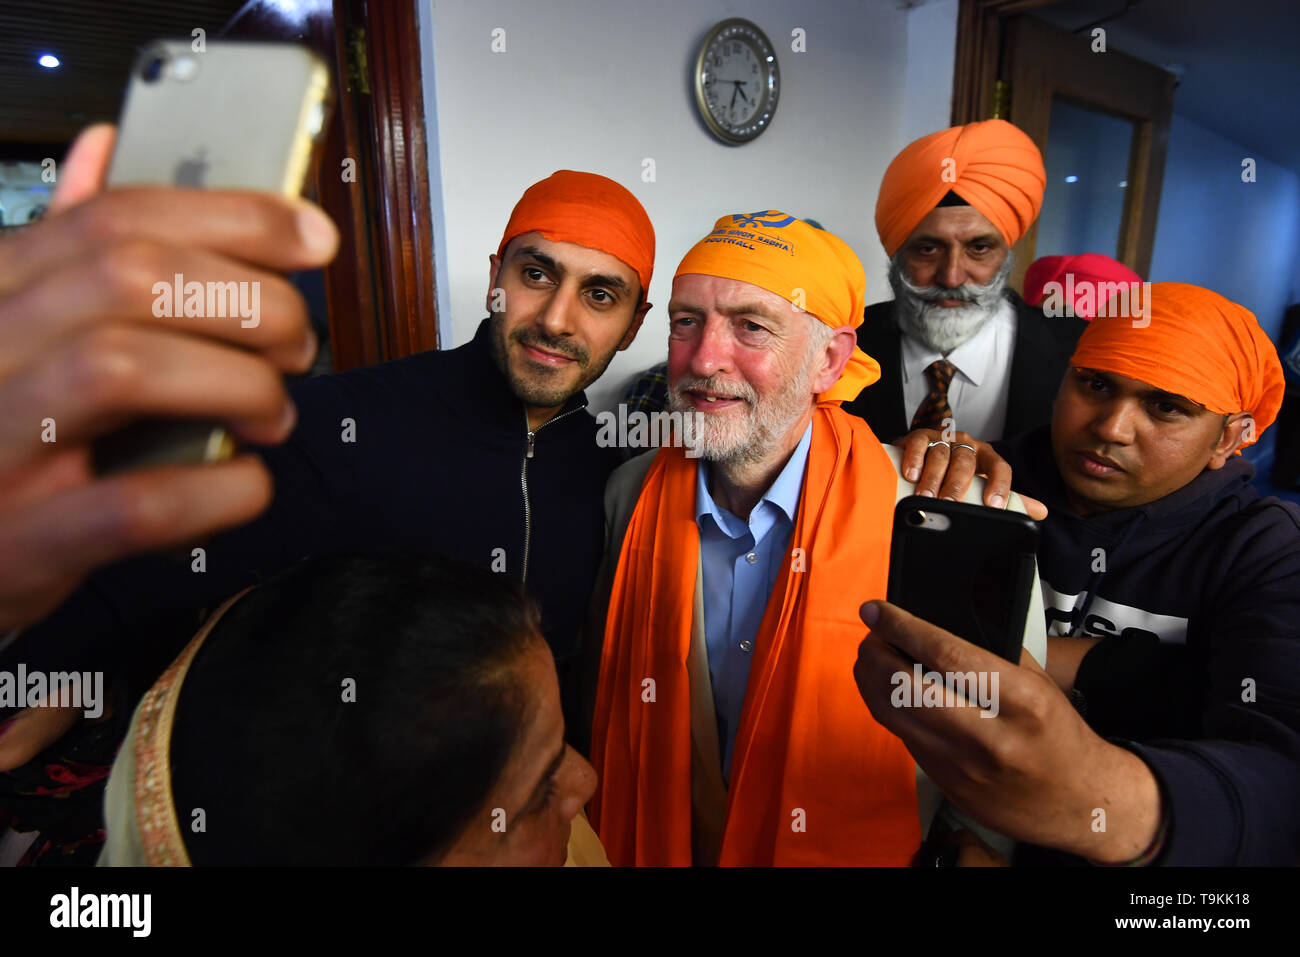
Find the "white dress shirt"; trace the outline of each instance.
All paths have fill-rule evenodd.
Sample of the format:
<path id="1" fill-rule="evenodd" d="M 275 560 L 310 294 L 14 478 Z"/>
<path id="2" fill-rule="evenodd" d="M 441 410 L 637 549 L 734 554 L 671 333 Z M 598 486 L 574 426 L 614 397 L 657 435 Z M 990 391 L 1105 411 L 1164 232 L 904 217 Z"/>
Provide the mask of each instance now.
<path id="1" fill-rule="evenodd" d="M 1010 300 L 1003 298 L 995 315 L 971 338 L 945 356 L 904 333 L 900 335 L 900 364 L 902 375 L 904 406 L 908 425 L 932 387 L 925 370 L 934 362 L 946 358 L 956 369 L 948 390 L 948 398 L 956 428 L 984 441 L 1001 440 L 1005 427 L 1012 356 L 1014 349 L 1017 315 Z"/>

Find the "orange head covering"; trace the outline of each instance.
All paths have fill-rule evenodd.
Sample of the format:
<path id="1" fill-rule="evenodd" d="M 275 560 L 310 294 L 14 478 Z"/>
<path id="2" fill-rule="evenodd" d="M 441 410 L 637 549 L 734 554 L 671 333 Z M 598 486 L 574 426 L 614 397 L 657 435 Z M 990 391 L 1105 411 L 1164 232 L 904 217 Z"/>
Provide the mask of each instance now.
<path id="1" fill-rule="evenodd" d="M 637 273 L 641 286 L 641 299 L 647 296 L 652 275 L 655 247 L 653 227 L 642 205 L 630 191 L 607 177 L 585 172 L 559 170 L 526 190 L 512 212 L 497 252 L 500 257 L 511 238 L 536 230 L 550 241 L 573 243 L 615 256 Z"/>
<path id="2" fill-rule="evenodd" d="M 727 215 L 717 220 L 712 231 L 688 251 L 674 275 L 703 274 L 750 283 L 780 296 L 834 329 L 846 325 L 856 328 L 863 322 L 866 282 L 862 265 L 848 245 L 831 233 L 775 209 L 752 213 Z M 857 347 L 839 380 L 818 398 L 819 403 L 851 400 L 880 377 L 879 364 Z"/>
<path id="3" fill-rule="evenodd" d="M 877 231 L 888 255 L 892 257 L 912 232 L 949 191 L 955 193 L 991 221 L 1011 246 L 1030 228 L 1040 210 L 1046 179 L 1042 156 L 1030 137 L 1005 120 L 994 119 L 946 129 L 918 139 L 903 149 L 890 164 L 883 177 L 875 214 Z"/>
<path id="4" fill-rule="evenodd" d="M 1093 253 L 1069 256 L 1048 256 L 1037 259 L 1027 269 L 1024 281 L 1024 300 L 1030 305 L 1039 305 L 1046 295 L 1045 286 L 1054 282 L 1067 288 L 1067 276 L 1074 276 L 1068 287 L 1073 292 L 1072 303 L 1074 315 L 1086 319 L 1092 319 L 1097 305 L 1092 290 L 1104 283 L 1140 284 L 1143 280 L 1137 273 L 1109 256 Z"/>
<path id="5" fill-rule="evenodd" d="M 1101 311 L 1081 337 L 1069 364 L 1133 378 L 1170 393 L 1183 396 L 1219 415 L 1249 412 L 1254 421 L 1253 435 L 1243 445 L 1253 444 L 1276 418 L 1285 388 L 1282 367 L 1275 348 L 1251 312 L 1208 289 L 1189 284 L 1166 282 L 1150 284 L 1149 314 L 1135 320 L 1136 309 L 1121 317 L 1113 307 Z"/>

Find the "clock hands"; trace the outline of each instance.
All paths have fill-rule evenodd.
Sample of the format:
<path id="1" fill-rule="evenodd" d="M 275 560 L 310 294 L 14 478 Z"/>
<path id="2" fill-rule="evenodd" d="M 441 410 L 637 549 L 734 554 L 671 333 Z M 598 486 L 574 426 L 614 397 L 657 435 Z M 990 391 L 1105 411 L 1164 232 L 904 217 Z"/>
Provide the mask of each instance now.
<path id="1" fill-rule="evenodd" d="M 734 112 L 735 99 L 738 93 L 747 105 L 750 103 L 748 96 L 744 92 L 743 86 L 746 81 L 741 80 L 722 81 L 733 83 L 733 94 L 728 107 L 728 112 Z"/>

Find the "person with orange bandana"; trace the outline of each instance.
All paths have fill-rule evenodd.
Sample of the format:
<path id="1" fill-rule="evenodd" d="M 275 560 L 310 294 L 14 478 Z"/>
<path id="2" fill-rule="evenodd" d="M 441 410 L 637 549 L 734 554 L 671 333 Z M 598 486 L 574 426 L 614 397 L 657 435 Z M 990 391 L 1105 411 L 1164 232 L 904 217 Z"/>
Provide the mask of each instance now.
<path id="1" fill-rule="evenodd" d="M 870 716 L 855 690 L 850 673 L 861 630 L 856 611 L 864 599 L 885 594 L 893 506 L 914 487 L 899 475 L 904 452 L 883 446 L 865 422 L 838 407 L 879 378 L 877 362 L 857 347 L 855 329 L 862 322 L 865 275 L 858 259 L 841 239 L 778 210 L 724 216 L 685 256 L 673 277 L 668 369 L 671 406 L 683 414 L 691 458 L 677 442 L 632 460 L 613 474 L 606 492 L 608 548 L 593 600 L 593 633 L 604 638 L 591 657 L 597 663 L 591 760 L 599 777 L 590 815 L 613 865 L 730 865 L 909 864 L 935 814 L 938 794 L 923 781 L 904 745 Z M 1025 645 L 1041 659 L 1045 641 L 1041 628 L 1026 632 Z M 976 480 L 965 499 L 978 503 L 985 484 Z"/>
<path id="2" fill-rule="evenodd" d="M 1014 263 L 1011 248 L 1033 226 L 1041 206 L 1046 179 L 1041 154 L 1031 139 L 1011 123 L 994 119 L 938 131 L 909 144 L 892 161 L 883 176 L 875 212 L 876 229 L 890 261 L 889 279 L 895 299 L 870 306 L 857 336 L 861 348 L 881 361 L 881 382 L 844 405 L 846 410 L 863 417 L 885 442 L 915 428 L 945 428 L 944 419 L 951 419 L 953 428 L 988 441 L 1013 436 L 1048 421 L 1052 394 L 1085 323 L 1075 318 L 1049 318 L 1020 299 L 1006 284 Z"/>
<path id="3" fill-rule="evenodd" d="M 1148 316 L 1098 315 L 1083 335 L 1060 385 L 1051 425 L 995 445 L 1013 466 L 1017 486 L 1047 504 L 1037 555 L 1049 635 L 1046 673 L 1027 660 L 1001 673 L 1000 712 L 993 721 L 970 721 L 961 708 L 899 710 L 889 706 L 890 676 L 903 661 L 955 662 L 960 670 L 991 667 L 989 654 L 886 603 L 870 603 L 862 611 L 869 629 L 855 673 L 873 715 L 898 735 L 948 797 L 985 826 L 1026 843 L 1014 856 L 1017 863 L 1220 865 L 1293 865 L 1300 861 L 1300 507 L 1258 493 L 1250 484 L 1254 469 L 1239 451 L 1259 439 L 1276 417 L 1285 385 L 1276 349 L 1250 311 L 1201 286 L 1153 282 Z"/>
<path id="4" fill-rule="evenodd" d="M 272 505 L 259 519 L 203 542 L 202 568 L 172 556 L 149 555 L 99 570 L 55 612 L 0 646 L 0 670 L 22 661 L 30 671 L 99 671 L 128 676 L 130 690 L 116 706 L 126 712 L 194 633 L 205 610 L 306 556 L 391 550 L 456 558 L 520 580 L 542 608 L 542 628 L 563 678 L 575 655 L 603 545 L 602 495 L 606 479 L 621 460 L 617 449 L 600 447 L 584 390 L 633 339 L 651 303 L 646 300 L 654 261 L 654 228 L 632 192 L 602 175 L 563 169 L 528 188 L 516 205 L 489 263 L 485 300 L 489 312 L 470 341 L 455 349 L 426 351 L 389 362 L 300 381 L 290 387 L 297 423 L 283 446 L 257 448 L 276 487 Z M 0 709 L 0 722 L 11 722 L 0 741 L 0 771 L 22 766 L 66 731 L 52 709 Z M 235 377 L 225 387 L 236 392 L 246 383 Z"/>

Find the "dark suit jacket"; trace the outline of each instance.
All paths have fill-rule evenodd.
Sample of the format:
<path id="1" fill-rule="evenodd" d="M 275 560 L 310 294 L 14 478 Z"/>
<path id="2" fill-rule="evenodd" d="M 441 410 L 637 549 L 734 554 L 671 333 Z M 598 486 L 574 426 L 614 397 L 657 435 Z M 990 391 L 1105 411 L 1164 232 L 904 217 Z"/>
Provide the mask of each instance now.
<path id="1" fill-rule="evenodd" d="M 1052 404 L 1078 339 L 1087 325 L 1084 320 L 1070 317 L 1049 318 L 1038 308 L 1029 306 L 1012 290 L 1005 293 L 1017 311 L 1017 320 L 1007 407 L 1007 416 L 1002 438 L 1012 437 L 1051 422 Z M 904 408 L 900 355 L 900 334 L 893 317 L 894 302 L 890 300 L 869 306 L 858 332 L 858 345 L 881 365 L 881 378 L 842 408 L 864 418 L 881 441 L 887 442 L 909 431 L 912 411 Z"/>

